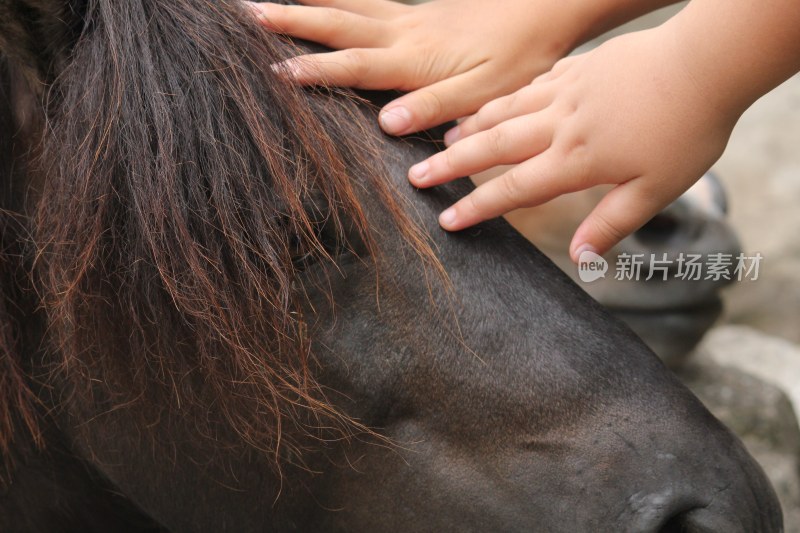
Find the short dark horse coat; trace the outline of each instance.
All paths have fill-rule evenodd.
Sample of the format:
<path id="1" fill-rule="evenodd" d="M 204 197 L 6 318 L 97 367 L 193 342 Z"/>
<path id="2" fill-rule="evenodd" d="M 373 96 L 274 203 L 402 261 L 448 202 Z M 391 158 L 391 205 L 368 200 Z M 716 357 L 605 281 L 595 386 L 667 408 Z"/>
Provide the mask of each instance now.
<path id="1" fill-rule="evenodd" d="M 406 184 L 405 169 L 437 148 L 422 138 L 388 139 L 376 129 L 374 106 L 385 96 L 293 87 L 269 66 L 295 53 L 295 45 L 261 30 L 241 3 L 231 0 L 0 0 L 0 450 L 3 456 L 0 531 L 110 531 L 239 532 L 262 531 L 611 531 L 780 532 L 780 507 L 763 473 L 741 446 L 627 329 L 614 320 L 501 220 L 449 235 L 434 223 L 438 212 L 469 189 L 463 182 L 420 193 Z"/>

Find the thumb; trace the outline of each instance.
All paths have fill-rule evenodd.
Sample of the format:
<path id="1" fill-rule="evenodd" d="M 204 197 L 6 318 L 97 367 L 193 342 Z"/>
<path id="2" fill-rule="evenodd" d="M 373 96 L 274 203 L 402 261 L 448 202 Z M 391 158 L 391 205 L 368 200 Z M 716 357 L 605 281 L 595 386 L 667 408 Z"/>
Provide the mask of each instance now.
<path id="1" fill-rule="evenodd" d="M 576 231 L 570 245 L 570 258 L 577 264 L 582 251 L 590 251 L 602 255 L 626 237 L 642 227 L 674 199 L 671 195 L 654 189 L 646 184 L 642 178 L 637 178 L 617 186 L 608 193 L 584 220 Z"/>

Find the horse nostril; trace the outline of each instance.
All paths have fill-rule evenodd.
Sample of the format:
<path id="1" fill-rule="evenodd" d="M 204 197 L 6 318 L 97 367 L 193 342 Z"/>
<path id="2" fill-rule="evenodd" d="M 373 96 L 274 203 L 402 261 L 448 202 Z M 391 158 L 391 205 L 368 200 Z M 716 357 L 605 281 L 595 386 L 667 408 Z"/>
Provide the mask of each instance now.
<path id="1" fill-rule="evenodd" d="M 678 512 L 667 520 L 661 527 L 657 529 L 657 533 L 727 533 L 733 531 L 742 531 L 742 524 L 736 521 L 736 517 L 728 516 L 710 511 L 709 508 L 699 507 L 694 509 Z M 770 528 L 765 529 L 758 529 L 758 531 L 780 531 Z"/>
<path id="2" fill-rule="evenodd" d="M 654 217 L 634 234 L 637 239 L 642 243 L 646 245 L 662 244 L 671 239 L 678 231 L 680 227 L 680 222 L 676 217 L 670 214 L 660 213 Z"/>
<path id="3" fill-rule="evenodd" d="M 682 516 L 677 516 L 668 520 L 660 529 L 658 533 L 685 533 L 689 531 L 689 530 Z"/>
<path id="4" fill-rule="evenodd" d="M 685 513 L 682 513 L 671 518 L 659 529 L 658 533 L 714 533 L 703 527 L 698 528 L 698 526 L 690 521 Z"/>

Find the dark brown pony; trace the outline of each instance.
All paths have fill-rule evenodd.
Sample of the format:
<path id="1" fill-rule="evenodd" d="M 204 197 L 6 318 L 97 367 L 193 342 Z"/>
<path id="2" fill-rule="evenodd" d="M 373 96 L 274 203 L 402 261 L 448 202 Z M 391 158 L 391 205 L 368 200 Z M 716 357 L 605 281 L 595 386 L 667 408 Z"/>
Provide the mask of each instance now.
<path id="1" fill-rule="evenodd" d="M 466 529 L 568 531 L 596 529 L 723 531 L 777 531 L 781 520 L 774 495 L 760 470 L 741 447 L 629 332 L 613 321 L 502 223 L 485 224 L 477 233 L 448 237 L 432 228 L 433 213 L 465 189 L 460 185 L 417 197 L 399 178 L 410 161 L 431 152 L 431 143 L 390 141 L 376 132 L 372 107 L 352 94 L 329 91 L 306 92 L 287 83 L 271 66 L 295 53 L 294 45 L 264 34 L 239 2 L 195 0 L 0 0 L 0 50 L 2 58 L 0 156 L 3 220 L 0 314 L 0 448 L 8 463 L 6 491 L 0 498 L 0 528 L 24 531 L 159 529 L 193 531 Z"/>
<path id="2" fill-rule="evenodd" d="M 36 285 L 47 316 L 56 368 L 83 399 L 91 398 L 91 376 L 124 393 L 116 402 L 142 401 L 170 405 L 215 403 L 241 441 L 277 454 L 284 418 L 296 422 L 311 415 L 317 425 L 342 422 L 342 416 L 327 403 L 309 371 L 309 342 L 296 275 L 308 262 L 331 262 L 342 248 L 373 250 L 373 237 L 349 176 L 365 176 L 365 184 L 386 206 L 396 224 L 383 230 L 403 234 L 419 255 L 432 259 L 432 253 L 390 192 L 377 158 L 374 137 L 366 132 L 355 102 L 342 98 L 337 106 L 327 105 L 328 98 L 306 98 L 269 68 L 285 56 L 229 6 L 197 2 L 146 2 L 130 6 L 104 2 L 72 2 L 71 10 L 83 13 L 84 28 L 72 28 L 80 39 L 68 65 L 55 73 L 59 62 L 51 59 L 31 82 L 41 89 L 50 122 L 39 144 L 43 154 L 33 163 L 43 180 L 33 219 Z M 24 11 L 10 12 L 6 21 L 24 20 Z M 32 41 L 27 47 L 36 58 L 43 54 Z M 24 32 L 12 26 L 7 36 Z M 7 374 L 20 382 L 12 366 Z"/>

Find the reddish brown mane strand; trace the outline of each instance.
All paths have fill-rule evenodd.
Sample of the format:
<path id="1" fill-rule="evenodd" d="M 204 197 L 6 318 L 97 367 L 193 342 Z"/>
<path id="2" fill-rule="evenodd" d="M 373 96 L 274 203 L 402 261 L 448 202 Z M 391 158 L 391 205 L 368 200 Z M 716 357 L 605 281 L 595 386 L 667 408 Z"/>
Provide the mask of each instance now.
<path id="1" fill-rule="evenodd" d="M 10 179 L 13 171 L 11 156 L 12 150 L 12 140 L 9 125 L 12 121 L 7 82 L 8 74 L 5 59 L 0 55 L 0 447 L 1 467 L 10 467 L 11 450 L 14 440 L 26 440 L 32 438 L 36 444 L 42 441 L 36 417 L 36 400 L 22 364 L 23 359 L 20 347 L 19 314 L 18 303 L 21 281 L 24 277 L 23 252 L 20 234 L 25 228 L 19 216 L 8 210 L 12 188 Z M 24 435 L 14 435 L 14 429 L 22 427 L 28 432 Z M 8 479 L 0 471 L 0 485 Z"/>
<path id="2" fill-rule="evenodd" d="M 195 422 L 199 432 L 222 442 L 230 432 L 236 441 L 278 455 L 282 446 L 300 446 L 287 437 L 331 426 L 341 434 L 367 430 L 328 404 L 310 369 L 310 348 L 294 262 L 300 255 L 318 261 L 333 261 L 318 231 L 323 222 L 342 244 L 354 233 L 374 252 L 368 218 L 362 211 L 352 177 L 367 183 L 392 214 L 396 227 L 422 258 L 434 258 L 421 232 L 407 219 L 384 180 L 374 136 L 358 125 L 364 120 L 353 101 L 310 96 L 277 76 L 269 66 L 285 57 L 276 39 L 262 32 L 237 1 L 169 0 L 86 1 L 83 29 L 65 68 L 50 84 L 46 111 L 49 119 L 39 166 L 46 178 L 32 226 L 36 248 L 35 282 L 47 315 L 55 378 L 70 384 L 76 401 L 101 409 L 132 405 L 145 412 L 204 413 Z M 0 434 L 9 430 L 3 424 L 3 406 L 0 402 Z M 14 379 L 13 369 L 3 372 L 3 379 Z"/>
<path id="3" fill-rule="evenodd" d="M 17 242 L 13 241 L 14 229 L 19 223 L 14 216 L 0 208 L 0 227 L 3 231 L 0 235 L 0 458 L 0 466 L 9 467 L 12 455 L 11 450 L 14 439 L 22 440 L 32 438 L 35 444 L 41 444 L 41 435 L 37 421 L 37 400 L 30 386 L 30 381 L 21 365 L 22 357 L 19 344 L 18 319 L 15 307 L 18 296 L 15 289 L 19 284 L 21 275 L 20 252 Z M 23 427 L 28 433 L 24 435 L 15 435 L 14 428 Z M 6 480 L 4 474 L 0 472 L 0 485 Z"/>

